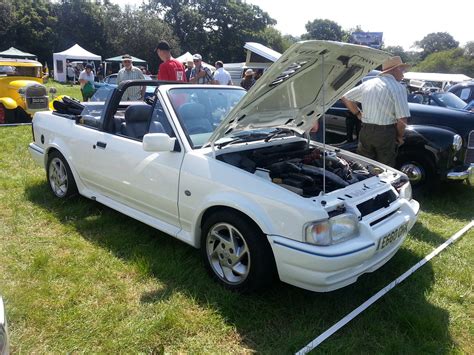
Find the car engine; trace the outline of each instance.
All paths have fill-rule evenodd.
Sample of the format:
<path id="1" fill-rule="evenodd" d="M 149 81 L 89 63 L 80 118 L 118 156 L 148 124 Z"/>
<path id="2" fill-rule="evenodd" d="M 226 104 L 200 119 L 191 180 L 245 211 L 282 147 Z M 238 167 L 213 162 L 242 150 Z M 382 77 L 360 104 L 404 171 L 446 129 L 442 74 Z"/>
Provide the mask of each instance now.
<path id="1" fill-rule="evenodd" d="M 379 174 L 384 170 L 371 164 L 365 166 L 360 163 L 343 158 L 335 151 L 324 151 L 314 146 L 308 146 L 306 142 L 298 142 L 288 144 L 272 146 L 272 147 L 230 153 L 219 155 L 217 159 L 238 167 L 275 183 L 304 197 L 311 197 L 319 195 L 323 190 L 324 171 L 326 171 L 325 176 L 326 192 L 337 190 Z M 325 164 L 323 159 L 325 154 Z"/>

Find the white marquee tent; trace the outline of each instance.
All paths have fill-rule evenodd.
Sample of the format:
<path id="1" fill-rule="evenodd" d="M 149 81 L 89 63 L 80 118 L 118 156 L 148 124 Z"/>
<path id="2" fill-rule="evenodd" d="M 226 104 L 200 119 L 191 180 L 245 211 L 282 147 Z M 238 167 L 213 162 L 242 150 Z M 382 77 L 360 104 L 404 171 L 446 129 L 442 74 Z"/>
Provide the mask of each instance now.
<path id="1" fill-rule="evenodd" d="M 60 82 L 66 82 L 66 61 L 101 61 L 101 56 L 92 53 L 86 50 L 77 44 L 68 49 L 64 51 L 57 53 L 53 53 L 54 73 L 54 79 Z"/>
<path id="2" fill-rule="evenodd" d="M 182 63 L 186 63 L 189 61 L 193 61 L 193 57 L 191 53 L 189 52 L 187 52 L 176 58 L 175 59 L 180 62 Z M 210 71 L 215 71 L 216 69 L 215 67 L 210 64 L 207 63 L 203 61 L 201 62 L 204 67 L 207 67 L 212 70 Z"/>

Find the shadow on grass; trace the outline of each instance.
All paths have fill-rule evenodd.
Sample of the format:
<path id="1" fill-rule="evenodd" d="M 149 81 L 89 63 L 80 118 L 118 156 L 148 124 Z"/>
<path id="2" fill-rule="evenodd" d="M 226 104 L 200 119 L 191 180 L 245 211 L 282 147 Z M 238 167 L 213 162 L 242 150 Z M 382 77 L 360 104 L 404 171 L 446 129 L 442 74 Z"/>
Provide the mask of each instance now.
<path id="1" fill-rule="evenodd" d="M 449 218 L 467 222 L 474 219 L 474 211 L 473 207 L 474 199 L 474 186 L 470 186 L 463 182 L 445 182 L 429 190 L 427 190 L 415 197 L 420 203 L 423 211 L 436 214 L 448 216 Z"/>
<path id="2" fill-rule="evenodd" d="M 330 293 L 313 293 L 278 282 L 270 289 L 258 294 L 242 295 L 227 291 L 215 283 L 207 276 L 198 251 L 148 226 L 92 201 L 79 197 L 63 201 L 54 198 L 45 183 L 27 187 L 26 197 L 32 202 L 54 214 L 61 223 L 73 226 L 83 238 L 108 250 L 126 262 L 135 263 L 140 260 L 140 271 L 147 276 L 154 277 L 166 286 L 158 291 L 145 293 L 141 297 L 141 303 L 154 303 L 168 298 L 176 292 L 181 292 L 190 296 L 204 308 L 212 308 L 240 333 L 246 347 L 262 353 L 288 353 L 297 351 L 348 313 L 419 261 L 420 257 L 405 249 L 401 249 L 392 260 L 375 272 L 361 276 L 357 283 Z M 431 265 L 427 264 L 421 270 L 391 292 L 350 324 L 319 347 L 322 352 L 365 353 L 449 353 L 454 345 L 448 330 L 448 315 L 446 311 L 435 306 L 427 301 L 426 297 L 432 286 L 434 278 Z M 442 238 L 433 234 L 430 239 Z"/>

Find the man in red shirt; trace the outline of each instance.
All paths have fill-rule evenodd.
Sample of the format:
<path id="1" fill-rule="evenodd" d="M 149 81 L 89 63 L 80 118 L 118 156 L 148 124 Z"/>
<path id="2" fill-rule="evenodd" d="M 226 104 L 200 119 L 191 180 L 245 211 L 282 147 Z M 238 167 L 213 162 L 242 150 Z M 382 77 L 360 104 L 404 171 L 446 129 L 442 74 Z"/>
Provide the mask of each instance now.
<path id="1" fill-rule="evenodd" d="M 158 76 L 158 80 L 173 81 L 186 82 L 185 68 L 184 68 L 183 64 L 178 61 L 172 57 L 170 52 L 171 48 L 167 41 L 161 41 L 156 48 L 156 52 L 159 57 L 163 62 L 159 67 Z"/>

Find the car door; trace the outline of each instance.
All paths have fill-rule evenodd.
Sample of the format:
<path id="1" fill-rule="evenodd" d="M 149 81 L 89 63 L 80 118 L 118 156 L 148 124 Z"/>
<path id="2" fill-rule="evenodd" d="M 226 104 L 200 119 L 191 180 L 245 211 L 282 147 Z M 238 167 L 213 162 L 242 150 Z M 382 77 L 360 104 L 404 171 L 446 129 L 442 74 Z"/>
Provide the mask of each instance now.
<path id="1" fill-rule="evenodd" d="M 134 122 L 127 122 L 127 112 L 132 106 L 125 111 L 124 121 L 121 128 L 115 133 L 111 133 L 96 131 L 81 142 L 83 154 L 79 156 L 81 173 L 87 186 L 98 192 L 105 197 L 139 211 L 168 224 L 179 227 L 179 219 L 177 201 L 180 168 L 184 155 L 184 151 L 154 152 L 145 152 L 142 143 L 142 136 L 134 136 L 123 127 Z M 154 109 L 149 111 L 153 114 L 140 122 L 147 126 L 143 133 L 148 133 L 150 124 L 158 113 L 164 114 L 158 101 Z M 165 115 L 166 124 L 171 128 Z"/>

